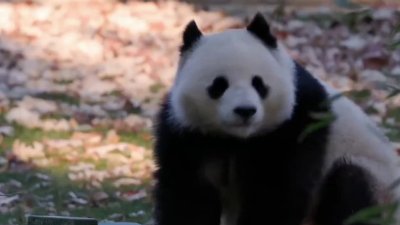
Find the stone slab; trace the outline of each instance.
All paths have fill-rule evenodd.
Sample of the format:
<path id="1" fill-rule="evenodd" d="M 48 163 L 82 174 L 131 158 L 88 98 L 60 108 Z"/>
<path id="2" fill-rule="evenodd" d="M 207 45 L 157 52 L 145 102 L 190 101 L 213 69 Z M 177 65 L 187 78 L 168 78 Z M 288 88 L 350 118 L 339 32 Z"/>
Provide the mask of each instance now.
<path id="1" fill-rule="evenodd" d="M 44 216 L 32 215 L 28 215 L 27 218 L 27 225 L 98 225 L 98 224 L 97 220 L 92 218 L 78 217 L 73 217 L 53 216 Z"/>

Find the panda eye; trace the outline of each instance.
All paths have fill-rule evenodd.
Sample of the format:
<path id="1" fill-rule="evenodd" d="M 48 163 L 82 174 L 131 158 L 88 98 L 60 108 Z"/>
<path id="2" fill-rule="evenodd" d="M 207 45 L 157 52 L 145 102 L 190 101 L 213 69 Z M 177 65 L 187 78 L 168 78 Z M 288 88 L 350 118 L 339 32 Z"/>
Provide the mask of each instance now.
<path id="1" fill-rule="evenodd" d="M 260 97 L 264 99 L 267 96 L 268 92 L 268 86 L 265 85 L 261 77 L 257 76 L 254 76 L 252 80 L 252 85 L 260 96 Z"/>
<path id="2" fill-rule="evenodd" d="M 215 78 L 213 82 L 207 89 L 209 95 L 212 99 L 216 99 L 220 98 L 227 89 L 228 89 L 229 85 L 227 79 L 221 76 L 220 76 L 216 78 Z"/>

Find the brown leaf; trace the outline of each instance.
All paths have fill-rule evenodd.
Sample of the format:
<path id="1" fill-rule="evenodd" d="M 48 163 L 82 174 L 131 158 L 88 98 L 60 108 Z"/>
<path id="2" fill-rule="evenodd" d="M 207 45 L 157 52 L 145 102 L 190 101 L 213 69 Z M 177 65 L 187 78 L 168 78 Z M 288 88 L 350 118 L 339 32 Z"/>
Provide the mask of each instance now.
<path id="1" fill-rule="evenodd" d="M 90 124 L 93 119 L 95 118 L 94 115 L 86 114 L 88 113 L 79 112 L 75 112 L 73 116 L 74 119 L 80 124 Z"/>
<path id="2" fill-rule="evenodd" d="M 388 65 L 390 61 L 389 57 L 381 56 L 369 56 L 371 57 L 366 57 L 363 59 L 363 63 L 366 69 L 381 70 Z"/>

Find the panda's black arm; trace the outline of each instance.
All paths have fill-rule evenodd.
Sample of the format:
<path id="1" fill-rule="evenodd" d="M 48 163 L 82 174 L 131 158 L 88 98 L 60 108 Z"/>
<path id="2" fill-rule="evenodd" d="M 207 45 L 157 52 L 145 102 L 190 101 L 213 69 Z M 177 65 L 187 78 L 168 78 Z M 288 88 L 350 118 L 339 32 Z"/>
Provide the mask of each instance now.
<path id="1" fill-rule="evenodd" d="M 166 176 L 160 173 L 157 185 L 155 191 L 156 204 L 155 213 L 156 225 L 219 225 L 220 211 L 221 211 L 218 199 L 217 192 L 209 186 L 199 183 L 192 179 L 185 179 L 177 174 L 170 174 Z M 171 178 L 170 175 L 176 176 Z"/>
<path id="2" fill-rule="evenodd" d="M 255 155 L 250 158 L 241 157 L 242 165 L 238 168 L 242 171 L 239 174 L 242 203 L 242 210 L 239 218 L 238 225 L 267 225 L 271 224 L 286 225 L 300 225 L 308 213 L 311 206 L 314 191 L 321 176 L 320 171 L 322 161 L 321 158 L 324 152 L 315 141 L 312 145 L 310 141 L 309 145 L 305 145 L 306 149 L 298 149 L 297 154 L 292 152 L 290 156 L 265 154 Z M 262 160 L 269 156 L 274 160 L 267 160 L 268 165 Z M 278 151 L 290 151 L 287 149 L 281 149 Z"/>
<path id="3" fill-rule="evenodd" d="M 221 209 L 218 192 L 212 185 L 206 182 L 201 176 L 201 165 L 202 157 L 198 150 L 194 136 L 174 132 L 169 125 L 165 123 L 166 119 L 164 118 L 157 128 L 155 146 L 155 157 L 158 165 L 158 169 L 155 174 L 156 184 L 154 193 L 155 201 L 155 215 L 156 225 L 219 225 Z"/>

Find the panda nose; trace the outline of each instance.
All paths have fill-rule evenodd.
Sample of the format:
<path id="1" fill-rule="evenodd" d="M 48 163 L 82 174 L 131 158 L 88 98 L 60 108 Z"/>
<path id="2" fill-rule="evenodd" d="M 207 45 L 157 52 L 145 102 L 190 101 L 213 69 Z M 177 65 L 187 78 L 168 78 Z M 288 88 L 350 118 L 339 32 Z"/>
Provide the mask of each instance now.
<path id="1" fill-rule="evenodd" d="M 251 106 L 239 106 L 234 109 L 234 113 L 238 115 L 242 118 L 246 120 L 248 119 L 256 113 L 256 108 Z"/>

